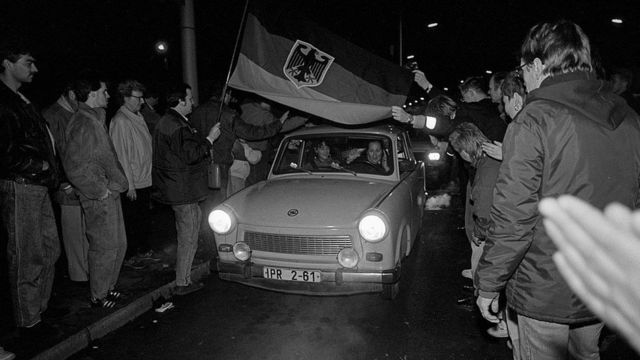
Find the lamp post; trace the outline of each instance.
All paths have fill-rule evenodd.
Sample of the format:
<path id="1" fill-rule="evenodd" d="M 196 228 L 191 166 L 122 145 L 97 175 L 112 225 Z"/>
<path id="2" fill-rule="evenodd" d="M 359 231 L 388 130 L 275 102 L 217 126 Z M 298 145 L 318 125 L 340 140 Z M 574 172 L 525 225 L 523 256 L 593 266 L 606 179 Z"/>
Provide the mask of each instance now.
<path id="1" fill-rule="evenodd" d="M 155 52 L 162 57 L 165 70 L 166 71 L 168 71 L 168 60 L 167 55 L 168 49 L 169 47 L 167 42 L 163 40 L 160 40 L 155 43 L 154 48 Z"/>

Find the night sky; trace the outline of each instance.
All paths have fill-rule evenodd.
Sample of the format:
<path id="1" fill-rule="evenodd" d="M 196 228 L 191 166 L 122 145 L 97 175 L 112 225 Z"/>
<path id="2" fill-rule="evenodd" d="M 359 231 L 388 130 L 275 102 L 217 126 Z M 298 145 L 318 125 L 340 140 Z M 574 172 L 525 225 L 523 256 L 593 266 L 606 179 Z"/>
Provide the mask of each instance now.
<path id="1" fill-rule="evenodd" d="M 458 80 L 471 75 L 483 75 L 485 70 L 509 70 L 517 65 L 519 46 L 528 29 L 540 21 L 567 18 L 581 25 L 598 51 L 606 69 L 619 64 L 637 69 L 640 52 L 640 3 L 636 0 L 616 1 L 555 1 L 475 0 L 422 1 L 416 0 L 393 1 L 283 0 L 304 16 L 362 47 L 398 63 L 399 21 L 402 17 L 405 55 L 415 54 L 419 64 L 433 82 L 442 87 L 454 87 Z M 61 0 L 55 1 L 33 0 L 5 0 L 0 18 L 2 36 L 14 32 L 30 40 L 35 46 L 40 73 L 27 91 L 41 103 L 54 101 L 64 80 L 83 69 L 94 69 L 105 73 L 113 82 L 132 76 L 146 82 L 163 82 L 181 77 L 179 14 L 180 0 Z M 206 96 L 209 83 L 226 77 L 245 1 L 195 0 L 198 67 L 201 97 Z M 169 43 L 167 68 L 153 46 L 160 38 Z M 625 21 L 622 25 L 614 25 L 610 21 L 614 16 Z M 439 27 L 427 29 L 427 23 L 438 22 Z"/>

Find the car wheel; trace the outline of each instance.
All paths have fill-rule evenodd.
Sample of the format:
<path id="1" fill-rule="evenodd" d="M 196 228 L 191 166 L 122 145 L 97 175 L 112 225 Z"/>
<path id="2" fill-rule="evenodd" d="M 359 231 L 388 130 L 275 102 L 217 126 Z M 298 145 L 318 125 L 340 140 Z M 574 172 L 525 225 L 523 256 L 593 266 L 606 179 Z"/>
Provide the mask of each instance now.
<path id="1" fill-rule="evenodd" d="M 397 282 L 392 284 L 383 284 L 383 289 L 381 294 L 382 298 L 389 300 L 392 300 L 396 298 L 399 293 L 400 288 L 399 285 L 400 285 L 400 281 Z"/>

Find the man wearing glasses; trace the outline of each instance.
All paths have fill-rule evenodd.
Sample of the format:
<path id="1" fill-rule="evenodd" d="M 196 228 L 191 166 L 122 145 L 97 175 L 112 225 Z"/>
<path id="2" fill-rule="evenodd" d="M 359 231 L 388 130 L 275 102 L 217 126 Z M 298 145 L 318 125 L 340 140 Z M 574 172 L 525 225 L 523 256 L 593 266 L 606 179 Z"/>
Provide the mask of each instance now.
<path id="1" fill-rule="evenodd" d="M 477 303 L 484 318 L 493 323 L 499 322 L 497 311 L 500 291 L 506 290 L 507 305 L 517 313 L 520 359 L 599 359 L 598 340 L 603 324 L 583 303 L 562 278 L 552 258 L 556 249 L 545 229 L 537 207 L 541 199 L 566 194 L 580 198 L 601 209 L 610 202 L 618 202 L 628 207 L 637 207 L 640 202 L 640 118 L 621 98 L 614 95 L 593 70 L 589 40 L 579 26 L 565 19 L 556 22 L 538 24 L 529 31 L 521 48 L 521 69 L 528 94 L 524 106 L 509 126 L 503 145 L 503 158 L 495 188 L 491 218 L 494 224 L 489 231 L 483 253 L 475 274 L 479 295 Z"/>
<path id="2" fill-rule="evenodd" d="M 151 171 L 152 167 L 152 139 L 144 118 L 140 111 L 144 101 L 144 86 L 136 80 L 126 80 L 118 85 L 118 92 L 122 105 L 112 119 L 110 124 L 109 131 L 115 150 L 128 182 L 128 190 L 126 196 L 121 198 L 126 231 L 129 244 L 128 249 L 131 254 L 147 257 L 151 256 L 151 247 L 148 240 L 148 234 L 150 230 L 150 216 L 149 211 L 150 191 L 152 183 Z"/>

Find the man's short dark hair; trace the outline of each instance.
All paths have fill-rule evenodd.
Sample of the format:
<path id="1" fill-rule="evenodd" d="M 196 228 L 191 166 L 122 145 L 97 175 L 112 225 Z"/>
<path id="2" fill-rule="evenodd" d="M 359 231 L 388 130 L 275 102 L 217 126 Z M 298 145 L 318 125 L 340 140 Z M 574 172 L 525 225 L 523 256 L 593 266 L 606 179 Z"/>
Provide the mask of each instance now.
<path id="1" fill-rule="evenodd" d="M 460 93 L 463 94 L 472 89 L 476 91 L 476 92 L 485 93 L 485 86 L 483 77 L 475 76 L 474 77 L 470 77 L 463 81 L 459 86 Z"/>
<path id="2" fill-rule="evenodd" d="M 501 71 L 494 73 L 491 78 L 493 79 L 494 83 L 494 90 L 500 88 L 501 85 L 503 81 L 504 81 L 508 74 L 506 71 Z"/>
<path id="3" fill-rule="evenodd" d="M 100 89 L 102 83 L 107 83 L 97 73 L 89 72 L 83 72 L 73 83 L 73 90 L 75 95 L 78 102 L 85 102 L 92 91 L 96 91 Z"/>
<path id="4" fill-rule="evenodd" d="M 2 40 L 0 44 L 0 73 L 5 71 L 4 65 L 2 63 L 5 59 L 13 63 L 14 63 L 20 59 L 20 57 L 33 54 L 30 48 L 17 38 L 8 38 Z"/>
<path id="5" fill-rule="evenodd" d="M 178 84 L 170 86 L 166 96 L 166 100 L 168 107 L 172 108 L 178 105 L 180 101 L 185 101 L 187 94 L 187 89 L 192 89 L 189 85 L 185 83 L 181 83 L 183 84 Z"/>
<path id="6" fill-rule="evenodd" d="M 446 95 L 439 95 L 429 100 L 425 111 L 426 115 L 428 115 L 436 117 L 442 119 L 450 119 L 457 110 L 457 105 L 455 101 Z"/>
<path id="7" fill-rule="evenodd" d="M 560 20 L 552 23 L 541 23 L 531 28 L 524 40 L 521 49 L 521 55 L 522 61 L 526 64 L 532 63 L 536 57 L 545 65 L 544 74 L 556 75 L 576 71 L 592 71 L 591 49 L 589 39 L 579 25 L 567 20 Z"/>
<path id="8" fill-rule="evenodd" d="M 144 94 L 145 92 L 145 88 L 143 84 L 135 80 L 125 80 L 118 85 L 118 93 L 121 101 L 123 101 L 125 97 L 131 96 L 133 91 L 138 91 Z"/>
<path id="9" fill-rule="evenodd" d="M 522 78 L 515 72 L 510 72 L 503 81 L 501 87 L 502 95 L 507 96 L 510 100 L 516 92 L 519 95 L 524 98 L 526 94 L 525 86 Z"/>

